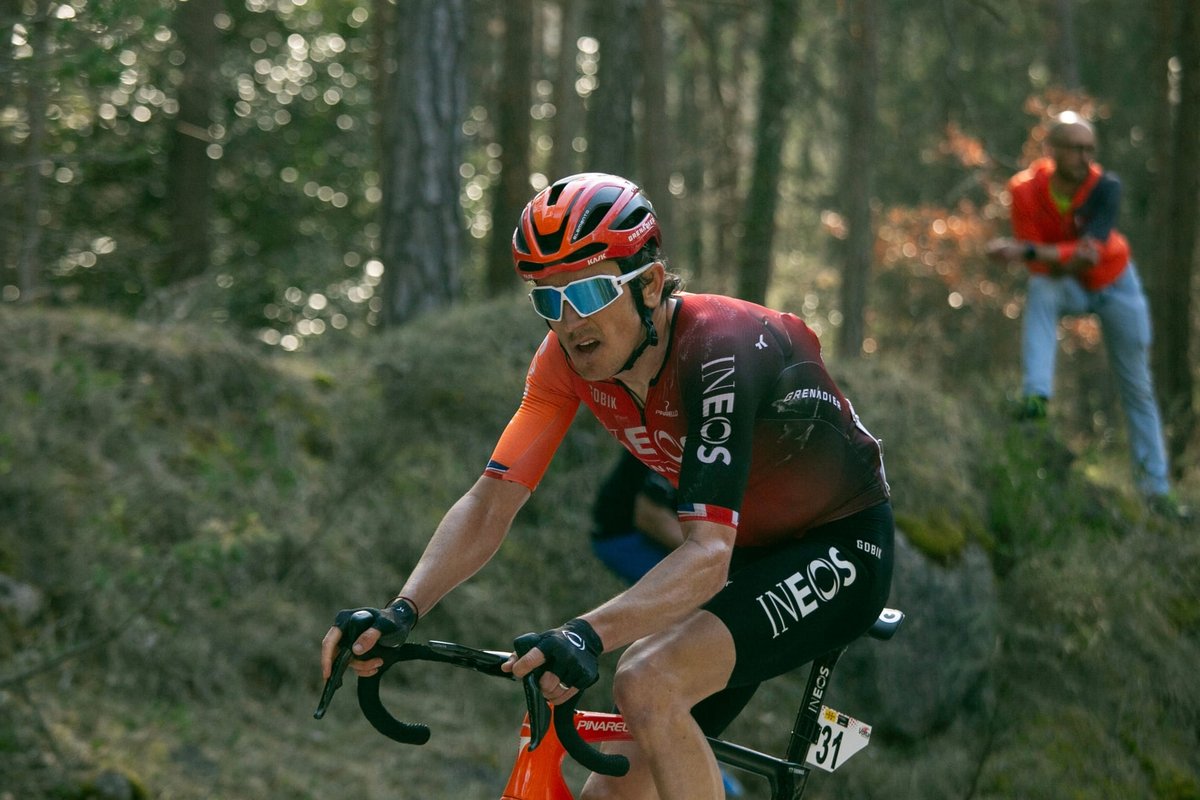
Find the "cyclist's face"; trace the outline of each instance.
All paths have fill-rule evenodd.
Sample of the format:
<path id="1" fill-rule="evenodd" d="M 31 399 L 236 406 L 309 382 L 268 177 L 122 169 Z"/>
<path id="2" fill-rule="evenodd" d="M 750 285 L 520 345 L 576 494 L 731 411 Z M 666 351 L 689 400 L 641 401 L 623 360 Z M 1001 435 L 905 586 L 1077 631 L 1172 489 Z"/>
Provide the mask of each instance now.
<path id="1" fill-rule="evenodd" d="M 568 301 L 562 304 L 562 316 L 560 320 L 548 323 L 557 336 L 575 371 L 586 380 L 605 380 L 617 374 L 630 354 L 645 335 L 631 292 L 641 290 L 641 280 L 636 279 L 621 287 L 621 296 L 609 305 L 588 317 L 581 317 Z M 540 286 L 561 286 L 595 275 L 620 275 L 620 270 L 615 261 L 604 261 L 585 269 L 557 274 L 536 282 Z"/>

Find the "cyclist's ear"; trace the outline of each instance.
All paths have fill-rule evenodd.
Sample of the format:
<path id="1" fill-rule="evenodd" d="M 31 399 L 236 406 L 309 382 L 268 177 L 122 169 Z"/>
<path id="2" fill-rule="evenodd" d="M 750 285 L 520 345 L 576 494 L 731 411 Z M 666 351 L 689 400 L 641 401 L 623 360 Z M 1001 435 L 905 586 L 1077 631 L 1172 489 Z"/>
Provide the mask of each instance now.
<path id="1" fill-rule="evenodd" d="M 661 261 L 656 261 L 650 268 L 637 279 L 642 295 L 643 301 L 647 308 L 654 309 L 662 302 L 662 293 L 665 280 L 665 267 Z"/>

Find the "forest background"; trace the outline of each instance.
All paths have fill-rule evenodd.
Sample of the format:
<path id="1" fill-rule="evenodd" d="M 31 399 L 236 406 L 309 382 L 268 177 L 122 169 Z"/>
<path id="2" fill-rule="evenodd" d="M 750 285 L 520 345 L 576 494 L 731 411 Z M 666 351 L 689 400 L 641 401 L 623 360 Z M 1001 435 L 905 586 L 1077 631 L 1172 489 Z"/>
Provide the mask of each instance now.
<path id="1" fill-rule="evenodd" d="M 345 742 L 295 722 L 315 687 L 306 660 L 332 609 L 388 594 L 449 500 L 468 483 L 514 403 L 538 326 L 526 324 L 507 249 L 517 211 L 547 181 L 580 169 L 620 172 L 644 184 L 664 222 L 666 250 L 693 290 L 729 292 L 791 310 L 813 326 L 871 428 L 888 440 L 890 473 L 909 534 L 932 560 L 952 565 L 972 546 L 985 552 L 1002 601 L 982 701 L 923 733 L 927 754 L 899 735 L 883 763 L 930 771 L 951 731 L 970 753 L 952 786 L 890 796 L 1024 796 L 999 777 L 1015 760 L 1034 786 L 1130 772 L 1120 796 L 1196 797 L 1197 691 L 1165 680 L 1195 651 L 1200 614 L 1193 594 L 1196 548 L 1179 527 L 1145 517 L 1130 494 L 1122 418 L 1094 319 L 1064 324 L 1058 397 L 1048 440 L 1011 430 L 1006 405 L 1016 384 L 1022 268 L 985 262 L 982 243 L 1006 230 L 1005 179 L 1039 152 L 1047 116 L 1071 108 L 1095 120 L 1104 164 L 1124 180 L 1123 220 L 1155 310 L 1155 365 L 1177 484 L 1185 500 L 1197 498 L 1195 262 L 1200 210 L 1200 9 L 1186 0 L 1133 4 L 1107 0 L 847 2 L 615 0 L 611 2 L 232 0 L 11 0 L 0 8 L 0 321 L 1 325 L 0 570 L 6 581 L 0 663 L 0 790 L 16 797 L 89 796 L 100 774 L 136 775 L 135 790 L 162 797 L 275 796 L 280 780 L 294 795 L 319 796 L 314 770 L 382 798 L 389 781 L 350 761 L 355 748 L 382 749 L 345 720 Z M 1123 650 L 1106 668 L 1151 691 L 1144 731 L 1126 726 L 1130 695 L 1101 694 L 1088 712 L 1054 681 L 1073 733 L 1094 755 L 1058 746 L 1048 728 L 1002 747 L 994 677 L 1040 646 L 1059 677 Z M 447 611 L 449 630 L 496 647 L 495 632 L 544 626 L 576 611 L 568 586 L 539 586 L 540 599 L 509 596 L 532 558 L 526 543 L 465 604 L 491 627 Z M 586 497 L 568 511 L 533 505 L 526 535 L 568 563 L 566 578 L 595 574 L 585 554 Z M 613 451 L 585 427 L 558 461 L 566 475 L 595 478 Z M 459 756 L 438 756 L 452 780 L 495 782 L 485 736 Z M 1111 604 L 1111 585 L 1144 577 L 1142 559 L 1161 564 L 1167 541 L 1175 571 L 1127 586 L 1135 612 Z M 264 766 L 276 784 L 257 789 L 226 772 Z M 1072 590 L 1030 606 L 1031 587 L 1049 581 Z M 1159 724 L 1173 728 L 1163 751 L 1146 744 Z M 484 608 L 505 601 L 520 623 Z M 565 481 L 539 494 L 571 498 Z M 1151 645 L 1130 619 L 1162 635 Z M 1029 608 L 1048 616 L 1032 633 Z M 248 644 L 269 629 L 281 641 Z"/>

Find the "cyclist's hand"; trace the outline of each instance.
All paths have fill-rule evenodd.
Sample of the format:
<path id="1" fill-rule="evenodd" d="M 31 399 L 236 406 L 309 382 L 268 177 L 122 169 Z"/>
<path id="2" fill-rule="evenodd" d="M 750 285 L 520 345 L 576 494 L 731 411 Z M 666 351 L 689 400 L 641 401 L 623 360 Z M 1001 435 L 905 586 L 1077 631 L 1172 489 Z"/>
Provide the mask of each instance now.
<path id="1" fill-rule="evenodd" d="M 322 643 L 321 663 L 323 678 L 328 679 L 332 671 L 332 666 L 344 637 L 353 643 L 352 648 L 355 658 L 351 660 L 350 666 L 361 678 L 375 674 L 382 665 L 382 659 L 376 658 L 363 660 L 358 657 L 370 651 L 376 644 L 389 647 L 396 647 L 404 643 L 417 620 L 416 611 L 409 602 L 403 599 L 398 599 L 383 609 L 368 607 L 339 610 L 333 625 L 327 632 Z"/>
<path id="2" fill-rule="evenodd" d="M 539 668 L 545 668 L 538 682 L 545 695 L 553 702 L 570 696 L 576 689 L 581 690 L 593 685 L 598 679 L 598 659 L 603 650 L 603 644 L 591 625 L 582 619 L 573 619 L 561 627 L 538 634 L 527 634 L 521 638 L 531 637 L 533 648 L 523 656 L 507 663 L 504 667 L 519 679 Z"/>

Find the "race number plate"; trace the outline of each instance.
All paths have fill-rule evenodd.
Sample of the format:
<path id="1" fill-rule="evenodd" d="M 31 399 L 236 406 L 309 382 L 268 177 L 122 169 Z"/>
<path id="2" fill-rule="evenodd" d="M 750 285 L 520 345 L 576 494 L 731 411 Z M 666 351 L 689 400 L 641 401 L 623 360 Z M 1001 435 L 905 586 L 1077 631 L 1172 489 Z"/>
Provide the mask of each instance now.
<path id="1" fill-rule="evenodd" d="M 805 760 L 808 765 L 830 772 L 834 771 L 853 755 L 868 746 L 871 734 L 871 726 L 823 705 L 819 718 L 818 740 L 810 746 Z"/>

